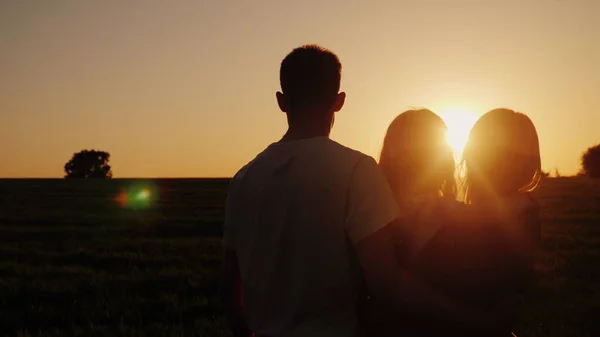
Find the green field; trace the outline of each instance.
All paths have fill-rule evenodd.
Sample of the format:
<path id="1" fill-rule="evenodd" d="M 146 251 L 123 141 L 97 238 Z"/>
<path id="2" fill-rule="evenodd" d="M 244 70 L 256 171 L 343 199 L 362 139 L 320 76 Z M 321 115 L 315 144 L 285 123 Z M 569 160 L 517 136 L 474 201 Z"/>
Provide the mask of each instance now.
<path id="1" fill-rule="evenodd" d="M 217 285 L 216 273 L 220 262 L 220 238 L 228 180 L 184 179 L 146 180 L 115 180 L 105 181 L 31 180 L 0 180 L 0 334 L 10 336 L 210 336 L 228 335 L 216 293 Z M 546 179 L 540 191 L 543 213 L 544 244 L 538 255 L 537 288 L 527 295 L 524 305 L 524 324 L 518 331 L 519 336 L 600 336 L 600 241 L 600 182 L 578 178 Z M 121 208 L 113 199 L 122 187 L 133 192 L 148 187 L 154 199 L 146 206 L 140 201 L 131 208 Z"/>

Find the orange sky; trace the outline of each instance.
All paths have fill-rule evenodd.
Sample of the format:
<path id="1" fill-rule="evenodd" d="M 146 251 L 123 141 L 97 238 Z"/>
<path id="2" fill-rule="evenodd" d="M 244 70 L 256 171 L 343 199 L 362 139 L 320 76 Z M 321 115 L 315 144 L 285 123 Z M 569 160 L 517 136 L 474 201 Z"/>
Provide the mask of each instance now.
<path id="1" fill-rule="evenodd" d="M 293 48 L 304 43 L 319 43 L 337 52 L 343 64 L 342 88 L 348 95 L 346 106 L 337 117 L 332 139 L 377 157 L 386 127 L 396 114 L 410 107 L 427 107 L 437 112 L 465 110 L 478 115 L 495 107 L 508 107 L 529 114 L 540 134 L 543 168 L 573 175 L 579 168 L 579 157 L 586 148 L 600 142 L 600 0 L 489 0 L 323 1 L 130 1 L 4 0 L 0 2 L 0 177 L 62 177 L 64 164 L 76 150 L 96 148 L 109 151 L 115 177 L 180 177 L 229 176 L 285 131 L 285 119 L 275 103 L 280 60 Z"/>

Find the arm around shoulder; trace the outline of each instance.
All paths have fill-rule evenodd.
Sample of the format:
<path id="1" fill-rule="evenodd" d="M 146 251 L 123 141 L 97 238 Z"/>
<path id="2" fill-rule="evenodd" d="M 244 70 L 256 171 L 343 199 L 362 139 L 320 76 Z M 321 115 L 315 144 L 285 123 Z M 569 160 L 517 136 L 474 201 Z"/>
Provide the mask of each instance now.
<path id="1" fill-rule="evenodd" d="M 488 327 L 486 319 L 448 299 L 437 294 L 413 277 L 409 270 L 403 267 L 396 258 L 396 249 L 394 240 L 398 226 L 402 226 L 397 205 L 387 181 L 372 158 L 360 160 L 354 169 L 350 183 L 348 196 L 346 226 L 345 230 L 355 247 L 369 292 L 374 302 L 383 304 L 388 308 L 400 315 L 407 309 L 424 317 L 456 323 L 460 322 L 477 332 L 483 331 L 482 326 Z"/>

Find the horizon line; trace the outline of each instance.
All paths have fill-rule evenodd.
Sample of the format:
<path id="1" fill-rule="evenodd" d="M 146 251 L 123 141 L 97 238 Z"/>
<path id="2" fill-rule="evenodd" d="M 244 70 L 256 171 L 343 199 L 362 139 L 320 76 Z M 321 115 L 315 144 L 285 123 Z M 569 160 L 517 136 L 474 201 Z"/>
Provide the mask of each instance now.
<path id="1" fill-rule="evenodd" d="M 225 176 L 221 176 L 213 177 L 208 176 L 204 177 L 134 177 L 100 178 L 74 178 L 68 179 L 64 177 L 0 177 L 0 180 L 95 180 L 116 180 L 139 179 L 231 179 L 234 177 Z"/>

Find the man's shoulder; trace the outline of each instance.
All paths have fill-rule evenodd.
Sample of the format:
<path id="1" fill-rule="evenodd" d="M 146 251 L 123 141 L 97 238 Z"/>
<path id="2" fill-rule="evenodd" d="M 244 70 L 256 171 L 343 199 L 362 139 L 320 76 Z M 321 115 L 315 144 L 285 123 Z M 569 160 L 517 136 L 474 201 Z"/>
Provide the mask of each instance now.
<path id="1" fill-rule="evenodd" d="M 369 161 L 376 163 L 374 158 L 366 154 L 359 151 L 343 145 L 331 139 L 317 140 L 304 143 L 292 144 L 273 143 L 260 152 L 251 160 L 239 169 L 232 179 L 232 183 L 238 182 L 244 180 L 250 173 L 255 166 L 277 166 L 279 162 L 283 162 L 288 161 L 289 157 L 293 157 L 295 150 L 303 151 L 308 150 L 308 157 L 317 156 L 320 158 L 326 158 L 329 163 L 336 162 L 340 165 L 346 167 L 354 167 L 358 163 L 362 161 Z"/>
<path id="2" fill-rule="evenodd" d="M 232 183 L 238 181 L 242 180 L 248 173 L 251 169 L 254 166 L 258 163 L 264 160 L 270 160 L 268 159 L 271 148 L 277 143 L 273 143 L 260 152 L 255 157 L 240 168 L 233 177 Z"/>
<path id="3" fill-rule="evenodd" d="M 350 159 L 355 162 L 362 160 L 375 160 L 374 158 L 364 153 L 359 151 L 343 145 L 331 139 L 329 142 L 330 151 L 331 151 L 345 157 Z"/>
<path id="4" fill-rule="evenodd" d="M 251 160 L 240 168 L 233 177 L 232 180 L 232 184 L 243 179 L 247 174 L 250 169 L 256 162 L 260 160 L 261 156 L 267 150 L 264 150 L 256 156 Z"/>

